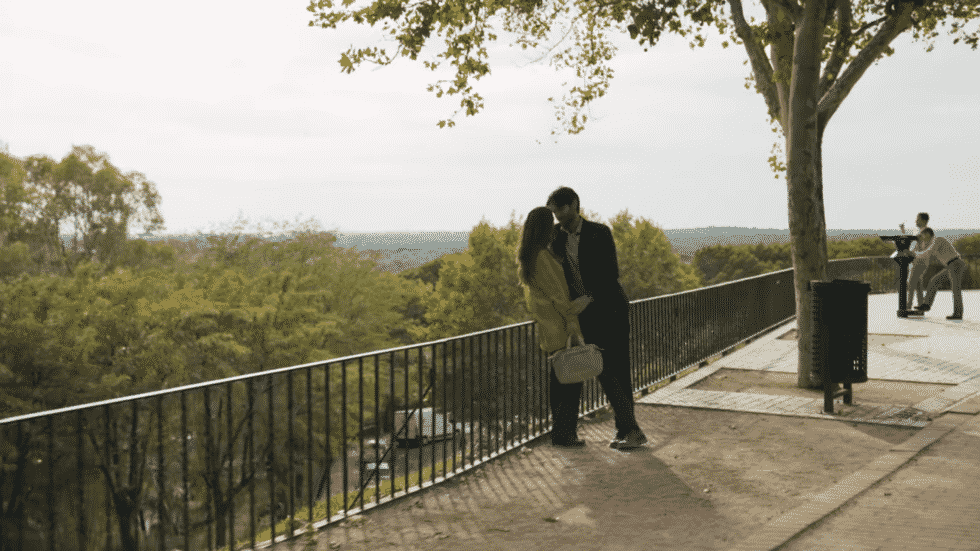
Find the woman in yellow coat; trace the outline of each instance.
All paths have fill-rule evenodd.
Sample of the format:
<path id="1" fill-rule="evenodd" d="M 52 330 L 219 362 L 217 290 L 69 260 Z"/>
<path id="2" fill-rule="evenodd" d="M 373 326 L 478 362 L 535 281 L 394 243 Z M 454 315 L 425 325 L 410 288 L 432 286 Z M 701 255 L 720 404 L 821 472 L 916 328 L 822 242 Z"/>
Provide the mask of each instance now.
<path id="1" fill-rule="evenodd" d="M 587 295 L 570 302 L 568 288 L 560 261 L 550 248 L 554 230 L 553 215 L 547 207 L 537 207 L 530 212 L 524 225 L 517 254 L 519 279 L 525 291 L 525 298 L 532 318 L 536 321 L 540 348 L 549 355 L 565 347 L 570 336 L 574 346 L 584 344 L 577 316 L 592 300 Z M 580 399 L 583 383 L 561 384 L 549 364 L 550 378 L 550 405 L 553 421 L 552 444 L 561 447 L 582 447 L 586 443 L 577 437 L 577 424 Z"/>

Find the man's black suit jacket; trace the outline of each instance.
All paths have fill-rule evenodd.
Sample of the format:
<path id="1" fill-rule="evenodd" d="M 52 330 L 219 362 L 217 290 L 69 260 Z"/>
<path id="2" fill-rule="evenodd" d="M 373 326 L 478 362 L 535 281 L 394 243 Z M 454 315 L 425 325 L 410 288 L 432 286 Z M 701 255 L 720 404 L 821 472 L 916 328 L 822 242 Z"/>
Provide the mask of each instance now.
<path id="1" fill-rule="evenodd" d="M 582 314 L 617 313 L 627 314 L 628 300 L 620 283 L 616 252 L 611 230 L 603 224 L 583 220 L 579 242 L 578 257 L 581 277 L 586 293 L 592 296 L 594 302 L 590 304 Z M 552 249 L 561 260 L 572 301 L 580 295 L 573 283 L 573 275 L 566 249 L 568 234 L 556 226 L 556 236 Z"/>

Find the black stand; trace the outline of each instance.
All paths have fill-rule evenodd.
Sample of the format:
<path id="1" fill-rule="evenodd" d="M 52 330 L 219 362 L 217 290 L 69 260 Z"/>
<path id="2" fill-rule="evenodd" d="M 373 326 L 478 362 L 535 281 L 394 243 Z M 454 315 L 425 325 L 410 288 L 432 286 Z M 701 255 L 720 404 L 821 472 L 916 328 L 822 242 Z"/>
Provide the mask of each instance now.
<path id="1" fill-rule="evenodd" d="M 833 399 L 839 396 L 844 396 L 844 404 L 850 405 L 853 403 L 852 382 L 843 382 L 843 390 L 837 390 L 836 383 L 830 382 L 830 376 L 824 376 L 824 413 L 834 413 L 833 404 Z"/>
<path id="2" fill-rule="evenodd" d="M 910 313 L 914 314 L 917 312 L 910 310 L 906 310 L 908 269 L 909 265 L 913 262 L 915 255 L 909 249 L 912 241 L 917 241 L 917 236 L 912 236 L 901 235 L 899 236 L 880 236 L 881 240 L 891 241 L 895 242 L 897 251 L 891 256 L 899 265 L 899 305 L 897 313 L 898 317 L 907 318 Z"/>

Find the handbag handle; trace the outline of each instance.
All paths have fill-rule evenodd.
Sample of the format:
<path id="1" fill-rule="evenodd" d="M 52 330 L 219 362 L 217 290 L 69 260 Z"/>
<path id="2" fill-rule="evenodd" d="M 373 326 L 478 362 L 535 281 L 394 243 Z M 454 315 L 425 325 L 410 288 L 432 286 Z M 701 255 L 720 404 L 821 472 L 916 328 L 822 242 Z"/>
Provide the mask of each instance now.
<path id="1" fill-rule="evenodd" d="M 571 335 L 569 335 L 567 339 L 566 346 L 566 350 L 569 349 L 573 348 L 571 344 Z M 603 348 L 596 346 L 596 349 L 601 351 L 604 350 Z"/>

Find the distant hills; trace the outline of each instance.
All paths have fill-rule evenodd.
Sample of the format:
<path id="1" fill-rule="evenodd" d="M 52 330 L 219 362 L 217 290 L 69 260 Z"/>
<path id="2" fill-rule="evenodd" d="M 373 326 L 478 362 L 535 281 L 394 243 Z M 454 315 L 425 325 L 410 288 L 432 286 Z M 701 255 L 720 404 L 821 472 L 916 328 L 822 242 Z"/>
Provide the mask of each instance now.
<path id="1" fill-rule="evenodd" d="M 711 245 L 720 244 L 726 245 L 783 243 L 790 241 L 790 233 L 788 229 L 730 227 L 708 227 L 706 228 L 676 229 L 663 230 L 675 251 L 682 255 L 693 255 L 697 250 Z M 833 229 L 827 230 L 828 239 L 843 241 L 864 237 L 875 237 L 885 235 L 901 235 L 900 230 L 896 229 Z M 948 230 L 934 230 L 937 236 L 955 239 L 967 235 L 980 234 L 980 229 L 950 229 Z M 915 229 L 906 227 L 906 233 L 913 234 Z"/>
<path id="2" fill-rule="evenodd" d="M 376 233 L 347 233 L 333 232 L 337 239 L 335 245 L 346 248 L 355 247 L 359 250 L 371 250 L 380 251 L 382 258 L 380 264 L 383 269 L 394 272 L 414 268 L 447 254 L 462 252 L 468 249 L 468 240 L 469 232 L 398 232 Z"/>
<path id="3" fill-rule="evenodd" d="M 378 251 L 382 257 L 381 264 L 383 269 L 395 272 L 416 267 L 447 254 L 465 251 L 468 247 L 469 232 L 403 232 L 357 233 L 331 232 L 337 237 L 336 246 Z M 790 240 L 789 229 L 728 227 L 705 227 L 703 228 L 675 229 L 663 230 L 672 247 L 685 262 L 689 262 L 698 249 L 717 244 L 730 245 L 784 243 Z M 901 234 L 897 228 L 892 230 L 882 229 L 827 230 L 829 240 L 848 240 L 863 237 Z M 936 235 L 954 240 L 962 236 L 980 233 L 980 229 L 950 229 L 946 230 L 935 230 Z M 177 235 L 139 236 L 144 239 L 157 240 L 170 238 L 181 239 L 206 239 L 207 235 L 197 234 L 188 236 Z M 289 235 L 268 235 L 266 238 L 275 241 L 288 239 Z M 912 229 L 907 228 L 907 233 L 912 233 Z"/>
<path id="4" fill-rule="evenodd" d="M 388 262 L 408 269 L 422 264 L 445 254 L 464 251 L 468 248 L 468 232 L 364 233 L 334 233 L 338 238 L 336 245 L 344 247 L 357 247 L 361 250 L 380 250 Z M 703 228 L 675 229 L 663 230 L 674 249 L 687 263 L 700 248 L 718 244 L 730 245 L 783 243 L 791 241 L 789 229 L 728 227 L 705 227 Z M 897 230 L 877 229 L 827 230 L 829 240 L 849 240 L 864 237 L 874 237 L 884 235 L 897 235 L 901 232 Z M 965 235 L 980 233 L 980 229 L 951 229 L 947 230 L 934 230 L 937 236 L 955 239 Z"/>

